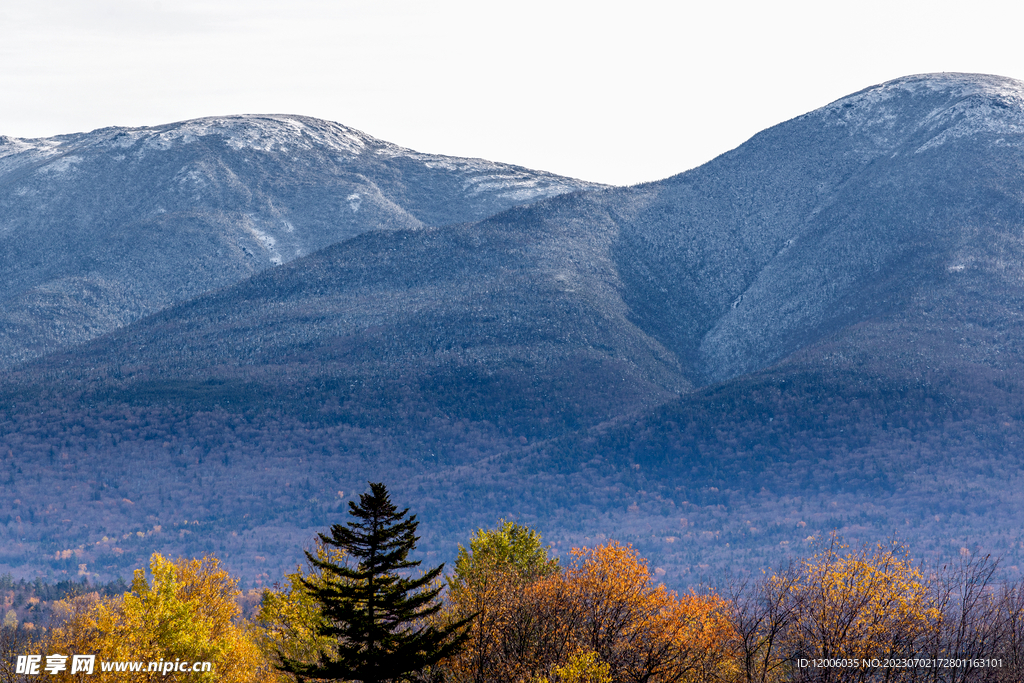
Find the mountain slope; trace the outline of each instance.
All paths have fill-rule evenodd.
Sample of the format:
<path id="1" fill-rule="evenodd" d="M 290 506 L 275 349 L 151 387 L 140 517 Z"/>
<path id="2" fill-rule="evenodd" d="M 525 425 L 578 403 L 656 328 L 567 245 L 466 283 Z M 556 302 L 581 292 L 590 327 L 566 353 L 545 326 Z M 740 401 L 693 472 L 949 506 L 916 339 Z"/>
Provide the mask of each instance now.
<path id="1" fill-rule="evenodd" d="M 372 229 L 401 229 L 478 220 L 515 205 L 593 185 L 540 172 L 479 160 L 419 154 L 331 122 L 296 116 L 237 116 L 202 119 L 150 128 L 110 128 L 82 134 L 32 140 L 0 139 L 0 368 L 92 338 L 167 306 Z"/>
<path id="2" fill-rule="evenodd" d="M 903 79 L 867 90 L 765 132 L 705 166 L 661 182 L 549 201 L 464 228 L 379 235 L 371 252 L 337 250 L 338 261 L 308 267 L 338 271 L 338 290 L 354 301 L 387 296 L 419 299 L 420 303 L 404 308 L 381 300 L 381 309 L 338 314 L 353 326 L 333 333 L 343 336 L 366 326 L 402 327 L 387 338 L 391 344 L 407 339 L 437 353 L 439 341 L 426 341 L 431 333 L 468 349 L 478 343 L 470 318 L 477 315 L 505 318 L 515 306 L 502 296 L 514 297 L 526 304 L 544 301 L 540 291 L 558 291 L 562 299 L 609 311 L 662 346 L 661 355 L 698 386 L 768 367 L 797 350 L 859 322 L 895 312 L 906 315 L 930 297 L 951 296 L 964 282 L 1004 300 L 1018 275 L 1012 254 L 1024 220 L 1024 91 L 1017 82 L 992 77 L 937 75 Z M 287 289 L 298 301 L 311 293 L 301 267 L 272 280 L 223 295 L 238 316 L 261 316 L 264 307 L 253 286 L 270 298 Z M 436 331 L 416 331 L 422 302 L 443 307 L 453 319 L 434 322 Z M 616 349 L 612 355 L 631 359 L 648 352 L 577 336 L 582 347 Z M 526 314 L 514 327 L 541 329 L 546 314 Z M 593 314 L 580 312 L 556 316 L 566 328 Z M 686 383 L 666 379 L 665 386 L 685 391 Z M 507 357 L 501 352 L 486 353 L 498 365 Z M 539 356 L 533 340 L 518 344 Z M 427 262 L 425 240 L 437 242 Z M 336 302 L 346 312 L 357 304 Z"/>
<path id="3" fill-rule="evenodd" d="M 242 283 L 169 308 L 92 343 L 12 371 L 9 382 L 30 387 L 45 385 L 38 373 L 61 377 L 62 386 L 88 386 L 89 395 L 144 404 L 150 400 L 180 403 L 184 385 L 201 385 L 213 378 L 261 387 L 233 398 L 236 405 L 273 396 L 277 405 L 326 415 L 324 405 L 350 402 L 328 390 L 305 391 L 303 387 L 331 385 L 337 393 L 348 383 L 385 386 L 428 411 L 492 421 L 526 433 L 558 433 L 652 407 L 690 388 L 673 356 L 634 325 L 620 296 L 622 286 L 609 253 L 615 226 L 588 198 L 571 195 L 500 214 L 479 224 L 368 233 L 255 276 Z M 402 431 L 401 419 L 379 417 Z M 374 399 L 363 408 L 377 415 Z"/>
<path id="4" fill-rule="evenodd" d="M 619 267 L 630 286 L 629 300 L 640 327 L 672 349 L 689 367 L 696 383 L 719 381 L 767 366 L 823 336 L 878 313 L 902 307 L 913 289 L 938 283 L 987 258 L 973 250 L 987 248 L 978 230 L 1015 240 L 1022 222 L 1024 89 L 1019 81 L 978 75 L 941 74 L 905 78 L 870 88 L 764 132 L 704 166 L 646 188 L 618 193 L 611 207 L 622 212 Z"/>

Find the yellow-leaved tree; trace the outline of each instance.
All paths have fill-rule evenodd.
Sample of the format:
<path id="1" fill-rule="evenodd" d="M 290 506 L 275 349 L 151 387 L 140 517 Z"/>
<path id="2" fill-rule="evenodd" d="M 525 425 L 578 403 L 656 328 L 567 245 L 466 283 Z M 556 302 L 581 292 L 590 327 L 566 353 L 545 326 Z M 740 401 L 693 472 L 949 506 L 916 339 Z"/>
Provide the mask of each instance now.
<path id="1" fill-rule="evenodd" d="M 471 540 L 469 550 L 460 545 L 454 573 L 449 579 L 447 608 L 436 617 L 440 623 L 450 623 L 475 615 L 466 647 L 444 663 L 448 678 L 459 683 L 484 683 L 501 680 L 531 680 L 540 677 L 559 661 L 565 652 L 565 637 L 559 632 L 559 621 L 551 611 L 558 603 L 550 599 L 551 579 L 558 574 L 558 562 L 550 558 L 537 532 L 514 522 L 501 520 L 497 529 L 479 531 Z"/>
<path id="2" fill-rule="evenodd" d="M 904 547 L 894 542 L 852 552 L 834 536 L 824 549 L 809 560 L 792 577 L 775 579 L 788 585 L 785 597 L 789 602 L 792 619 L 786 650 L 809 659 L 881 659 L 913 656 L 920 648 L 921 642 L 939 626 L 943 614 L 934 606 L 927 583 L 918 569 L 914 567 Z M 858 680 L 864 671 L 834 671 L 834 680 Z"/>
<path id="3" fill-rule="evenodd" d="M 237 584 L 213 557 L 171 561 L 154 552 L 150 561 L 151 578 L 142 570 L 136 570 L 130 591 L 120 596 L 103 599 L 94 593 L 62 603 L 63 624 L 52 630 L 45 647 L 51 653 L 95 655 L 95 671 L 87 680 L 104 681 L 179 681 L 237 683 L 267 680 L 270 666 L 257 647 L 251 629 L 239 620 Z M 148 662 L 167 662 L 210 662 L 212 666 L 208 672 L 147 672 Z M 100 662 L 144 662 L 142 672 L 102 671 Z"/>
<path id="4" fill-rule="evenodd" d="M 552 678 L 544 677 L 537 679 L 534 683 L 613 683 L 609 665 L 601 661 L 596 652 L 579 650 L 569 656 L 569 660 L 564 666 L 555 666 Z"/>
<path id="5" fill-rule="evenodd" d="M 308 573 L 303 573 L 300 566 L 294 573 L 285 575 L 285 582 L 263 592 L 260 608 L 256 621 L 259 631 L 258 643 L 265 657 L 277 665 L 281 662 L 281 655 L 290 660 L 309 662 L 316 661 L 322 651 L 333 655 L 338 641 L 319 634 L 326 621 L 319 604 L 302 581 L 319 585 L 324 582 L 322 571 L 315 564 L 310 564 Z M 328 547 L 317 539 L 315 555 L 321 561 L 341 562 L 345 555 L 340 549 Z M 275 669 L 274 674 L 268 674 L 267 680 L 294 681 L 295 677 Z"/>

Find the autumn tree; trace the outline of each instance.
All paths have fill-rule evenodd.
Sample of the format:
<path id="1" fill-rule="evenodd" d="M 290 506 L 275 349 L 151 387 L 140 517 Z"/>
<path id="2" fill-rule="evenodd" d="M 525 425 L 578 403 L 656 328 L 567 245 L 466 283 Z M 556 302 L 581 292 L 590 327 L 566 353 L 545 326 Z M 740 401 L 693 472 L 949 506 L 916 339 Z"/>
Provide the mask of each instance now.
<path id="1" fill-rule="evenodd" d="M 4 623 L 0 628 L 0 683 L 15 683 L 22 677 L 16 673 L 15 663 L 17 656 L 27 654 L 32 641 L 24 629 L 19 627 L 15 616 L 8 616 L 15 614 L 9 610 L 5 615 Z"/>
<path id="2" fill-rule="evenodd" d="M 258 642 L 266 657 L 280 665 L 282 657 L 295 661 L 315 661 L 322 652 L 334 657 L 337 640 L 321 634 L 328 625 L 320 604 L 306 586 L 310 584 L 321 586 L 327 585 L 322 570 L 315 564 L 309 563 L 305 573 L 300 565 L 295 572 L 285 575 L 283 583 L 263 591 L 259 610 L 256 619 Z M 314 555 L 322 562 L 343 563 L 345 555 L 340 549 L 329 547 L 317 539 Z M 294 676 L 278 671 L 279 676 L 282 681 L 294 680 Z"/>
<path id="3" fill-rule="evenodd" d="M 323 619 L 315 628 L 316 637 L 330 639 L 335 643 L 331 649 L 321 649 L 312 661 L 292 658 L 282 652 L 281 668 L 301 679 L 354 680 L 370 683 L 403 680 L 457 651 L 465 639 L 469 617 L 443 626 L 427 621 L 442 609 L 438 596 L 443 588 L 435 583 L 443 569 L 443 564 L 413 579 L 403 574 L 421 563 L 407 559 L 419 538 L 414 534 L 418 525 L 414 514 L 407 517 L 408 509 L 398 512 L 383 483 L 370 483 L 370 493 L 361 495 L 359 504 L 350 501 L 350 513 L 355 519 L 346 526 L 333 524 L 330 536 L 318 534 L 326 548 L 340 550 L 357 561 L 354 565 L 306 552 L 309 563 L 321 571 L 317 579 L 301 578 L 301 584 L 318 605 Z"/>
<path id="4" fill-rule="evenodd" d="M 494 571 L 476 578 L 477 591 L 464 590 L 469 581 L 454 582 L 451 598 L 456 607 L 479 610 L 480 615 L 467 650 L 446 662 L 455 680 L 475 682 L 531 680 L 602 680 L 606 672 L 612 681 L 658 683 L 708 680 L 723 673 L 728 664 L 726 647 L 732 636 L 724 601 L 716 595 L 676 595 L 655 581 L 646 562 L 631 547 L 610 543 L 596 548 L 573 550 L 570 566 L 526 580 L 514 571 Z M 472 600 L 467 607 L 459 604 L 461 600 Z"/>
<path id="5" fill-rule="evenodd" d="M 647 564 L 632 547 L 611 542 L 593 549 L 574 549 L 572 562 L 560 577 L 567 587 L 568 627 L 572 628 L 579 648 L 597 653 L 600 660 L 609 664 L 613 680 L 620 681 L 671 683 L 712 680 L 724 676 L 729 663 L 727 646 L 733 636 L 726 601 L 714 594 L 700 595 L 692 593 L 680 597 L 654 581 Z"/>
<path id="6" fill-rule="evenodd" d="M 550 679 L 546 676 L 536 679 L 536 683 L 613 683 L 610 667 L 607 663 L 601 661 L 596 652 L 579 650 L 570 655 L 568 662 L 564 665 L 554 667 L 553 673 Z"/>
<path id="7" fill-rule="evenodd" d="M 470 546 L 468 550 L 460 544 L 454 573 L 449 582 L 453 590 L 482 588 L 498 574 L 511 574 L 526 583 L 558 572 L 558 560 L 549 557 L 547 550 L 542 546 L 540 533 L 512 521 L 500 520 L 498 528 L 491 530 L 480 529 L 470 541 Z"/>
<path id="8" fill-rule="evenodd" d="M 930 596 L 930 589 L 921 572 L 912 565 L 905 548 L 894 542 L 851 552 L 834 534 L 822 551 L 804 563 L 788 590 L 794 617 L 786 645 L 792 655 L 812 659 L 881 659 L 913 656 L 940 624 L 943 615 Z M 822 672 L 805 671 L 800 675 L 805 678 L 818 676 L 835 681 L 858 681 L 871 679 L 882 674 L 868 667 L 829 670 Z"/>
<path id="9" fill-rule="evenodd" d="M 257 648 L 251 633 L 239 620 L 237 584 L 213 557 L 171 561 L 154 552 L 150 562 L 151 579 L 143 570 L 136 570 L 130 591 L 120 596 L 103 598 L 94 592 L 62 603 L 64 623 L 52 632 L 45 646 L 51 653 L 96 655 L 96 661 L 165 661 L 212 662 L 212 670 L 204 673 L 170 673 L 157 675 L 163 681 L 199 681 L 237 683 L 264 680 L 269 667 Z M 104 681 L 147 681 L 154 677 L 151 673 L 104 672 L 96 670 L 89 680 Z"/>
<path id="10" fill-rule="evenodd" d="M 532 678 L 541 675 L 564 654 L 567 639 L 558 632 L 558 616 L 547 613 L 559 602 L 550 600 L 550 590 L 559 590 L 557 585 L 534 586 L 539 582 L 557 575 L 559 566 L 542 544 L 540 534 L 518 523 L 501 520 L 497 528 L 489 530 L 480 529 L 470 541 L 469 550 L 460 545 L 454 573 L 449 579 L 448 607 L 439 617 L 445 622 L 474 617 L 467 646 L 445 662 L 449 676 L 461 681 L 515 680 Z"/>

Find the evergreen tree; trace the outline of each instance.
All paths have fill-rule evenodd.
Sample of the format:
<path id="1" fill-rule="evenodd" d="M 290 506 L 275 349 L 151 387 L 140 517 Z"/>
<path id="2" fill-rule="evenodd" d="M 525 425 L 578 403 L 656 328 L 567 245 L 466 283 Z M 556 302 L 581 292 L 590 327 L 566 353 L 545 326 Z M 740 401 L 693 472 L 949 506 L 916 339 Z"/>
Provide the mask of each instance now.
<path id="1" fill-rule="evenodd" d="M 318 629 L 320 634 L 338 642 L 332 653 L 320 651 L 317 662 L 304 663 L 281 656 L 283 670 L 295 674 L 301 681 L 307 679 L 358 681 L 373 683 L 408 680 L 410 675 L 434 664 L 457 651 L 467 638 L 469 618 L 443 627 L 427 625 L 428 619 L 442 608 L 438 596 L 442 588 L 435 582 L 443 569 L 443 564 L 416 578 L 407 578 L 398 572 L 416 567 L 420 562 L 408 561 L 408 555 L 418 540 L 415 532 L 418 525 L 414 514 L 406 518 L 409 509 L 398 512 L 383 483 L 370 483 L 370 494 L 361 494 L 359 505 L 349 502 L 350 513 L 355 519 L 346 526 L 336 524 L 331 527 L 331 536 L 318 534 L 325 545 L 339 549 L 358 561 L 355 567 L 307 552 L 309 563 L 321 570 L 317 581 L 303 580 L 304 587 L 319 604 L 324 618 Z"/>

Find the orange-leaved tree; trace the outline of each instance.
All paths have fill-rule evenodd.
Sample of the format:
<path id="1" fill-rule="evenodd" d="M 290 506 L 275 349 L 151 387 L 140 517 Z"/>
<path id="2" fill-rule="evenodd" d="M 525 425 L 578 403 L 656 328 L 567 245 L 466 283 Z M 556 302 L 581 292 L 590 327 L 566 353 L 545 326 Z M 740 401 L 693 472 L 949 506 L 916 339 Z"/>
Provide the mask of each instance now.
<path id="1" fill-rule="evenodd" d="M 572 628 L 579 648 L 595 652 L 609 667 L 614 681 L 673 683 L 685 681 L 707 681 L 727 677 L 730 665 L 729 650 L 733 635 L 726 601 L 714 593 L 702 595 L 692 593 L 680 596 L 655 582 L 647 564 L 631 546 L 611 542 L 593 549 L 574 549 L 572 561 L 560 578 L 566 586 L 567 610 L 566 626 Z"/>
<path id="2" fill-rule="evenodd" d="M 642 683 L 677 683 L 725 677 L 729 663 L 728 648 L 733 638 L 725 601 L 716 595 L 677 595 L 656 582 L 647 564 L 633 548 L 613 542 L 593 549 L 573 549 L 570 565 L 556 572 L 552 563 L 548 572 L 523 575 L 507 568 L 481 571 L 473 583 L 460 579 L 451 582 L 450 603 L 455 615 L 478 613 L 468 648 L 446 663 L 452 680 L 485 683 L 492 681 L 594 681 L 605 680 Z M 477 544 L 465 555 L 468 562 L 484 546 Z"/>

